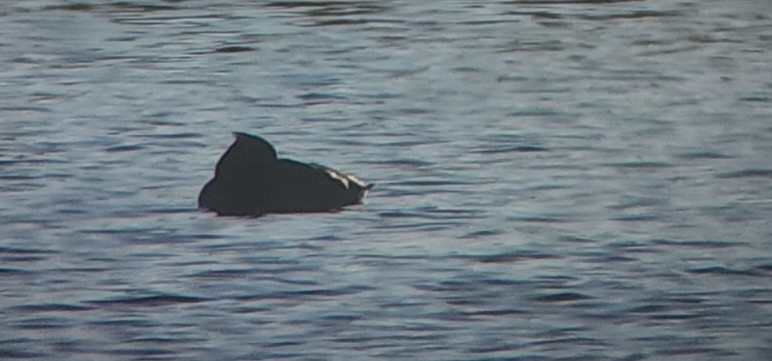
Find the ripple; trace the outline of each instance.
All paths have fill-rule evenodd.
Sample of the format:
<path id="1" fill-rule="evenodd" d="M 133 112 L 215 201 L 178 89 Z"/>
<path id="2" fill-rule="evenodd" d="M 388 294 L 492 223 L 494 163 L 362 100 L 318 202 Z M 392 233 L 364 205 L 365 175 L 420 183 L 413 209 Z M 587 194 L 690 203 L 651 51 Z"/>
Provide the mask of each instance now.
<path id="1" fill-rule="evenodd" d="M 756 168 L 752 169 L 748 169 L 737 171 L 731 172 L 721 173 L 716 176 L 718 178 L 734 179 L 741 178 L 772 178 L 772 169 L 767 169 Z"/>
<path id="2" fill-rule="evenodd" d="M 178 295 L 153 295 L 155 296 L 132 297 L 115 298 L 89 301 L 91 304 L 103 306 L 115 306 L 126 305 L 142 307 L 153 307 L 166 306 L 178 304 L 184 304 L 197 303 L 209 301 L 207 298 L 188 296 Z"/>
<path id="3" fill-rule="evenodd" d="M 631 168 L 636 169 L 657 168 L 661 168 L 672 167 L 673 165 L 665 162 L 651 161 L 636 160 L 634 161 L 619 162 L 609 163 L 604 164 L 614 168 Z"/>
<path id="4" fill-rule="evenodd" d="M 701 152 L 692 152 L 682 153 L 677 156 L 680 158 L 689 160 L 704 159 L 731 159 L 735 157 L 730 156 L 717 152 L 711 152 L 703 151 Z"/>
<path id="5" fill-rule="evenodd" d="M 231 278 L 243 278 L 256 273 L 256 269 L 224 269 L 222 270 L 211 270 L 199 272 L 189 275 L 189 277 L 202 278 L 224 279 Z"/>
<path id="6" fill-rule="evenodd" d="M 247 46 L 231 45 L 232 46 L 227 46 L 219 47 L 214 50 L 215 53 L 234 53 L 249 52 L 254 51 L 257 49 L 252 47 Z"/>
<path id="7" fill-rule="evenodd" d="M 525 215 L 511 216 L 506 217 L 507 220 L 512 221 L 517 221 L 539 223 L 560 223 L 565 222 L 569 218 L 567 215 L 555 214 L 554 215 L 548 214 L 523 214 Z"/>
<path id="8" fill-rule="evenodd" d="M 17 328 L 23 330 L 44 330 L 65 329 L 71 327 L 70 323 L 68 319 L 63 317 L 34 317 L 34 318 L 22 320 L 14 325 Z"/>
<path id="9" fill-rule="evenodd" d="M 472 153 L 485 154 L 513 153 L 523 153 L 542 152 L 546 152 L 550 150 L 544 147 L 536 146 L 504 146 L 502 147 L 496 147 L 480 149 L 475 149 L 471 150 Z"/>
<path id="10" fill-rule="evenodd" d="M 0 346 L 0 358 L 8 360 L 9 359 L 31 359 L 45 357 L 46 355 L 45 353 L 32 351 L 28 349 L 20 350 L 22 349 L 8 349 L 4 347 Z"/>
<path id="11" fill-rule="evenodd" d="M 528 310 L 518 309 L 492 309 L 488 310 L 471 311 L 466 314 L 470 316 L 475 317 L 479 316 L 486 317 L 516 316 L 528 314 Z"/>
<path id="12" fill-rule="evenodd" d="M 702 248 L 727 248 L 741 246 L 747 246 L 747 243 L 743 242 L 731 242 L 727 241 L 707 240 L 682 240 L 660 239 L 651 240 L 652 244 L 658 245 L 673 246 L 687 247 Z"/>
<path id="13" fill-rule="evenodd" d="M 144 149 L 145 147 L 141 145 L 123 145 L 121 146 L 116 146 L 107 148 L 103 151 L 110 153 L 124 152 L 128 152 L 140 150 Z"/>
<path id="14" fill-rule="evenodd" d="M 82 3 L 76 3 L 64 5 L 47 6 L 43 10 L 61 10 L 65 11 L 88 12 L 96 10 L 122 10 L 129 11 L 150 12 L 174 10 L 178 8 L 172 6 L 152 4 L 137 4 L 126 2 L 115 2 L 106 4 L 94 6 L 94 5 Z"/>
<path id="15" fill-rule="evenodd" d="M 28 255 L 33 254 L 31 255 L 44 254 L 53 254 L 58 253 L 58 251 L 47 249 L 24 248 L 16 247 L 12 247 L 0 246 L 0 254 L 17 254 Z"/>
<path id="16" fill-rule="evenodd" d="M 507 252 L 495 254 L 483 255 L 465 256 L 461 258 L 474 260 L 481 263 L 499 264 L 500 263 L 512 263 L 532 260 L 555 259 L 560 258 L 554 255 L 543 253 L 536 251 L 515 251 L 513 252 Z"/>
<path id="17" fill-rule="evenodd" d="M 601 20 L 630 19 L 656 18 L 667 17 L 679 17 L 683 15 L 681 11 L 668 11 L 646 10 L 635 10 L 630 12 L 605 14 L 588 14 L 578 15 L 579 18 L 587 20 L 594 20 L 596 21 Z M 599 0 L 594 2 L 600 2 Z"/>
<path id="18" fill-rule="evenodd" d="M 240 301 L 250 301 L 272 299 L 280 299 L 288 300 L 328 298 L 335 298 L 343 296 L 358 294 L 376 289 L 368 286 L 353 286 L 337 288 L 324 288 L 306 289 L 294 291 L 273 292 L 261 294 L 246 295 L 234 297 Z"/>
<path id="19" fill-rule="evenodd" d="M 539 296 L 533 297 L 533 300 L 543 302 L 553 303 L 579 301 L 582 300 L 590 299 L 594 298 L 585 294 L 573 292 L 562 292 L 560 293 L 545 294 Z"/>
<path id="20" fill-rule="evenodd" d="M 28 274 L 32 272 L 30 272 L 26 270 L 17 268 L 1 267 L 0 268 L 0 276 L 12 276 L 24 274 Z"/>
<path id="21" fill-rule="evenodd" d="M 138 348 L 122 347 L 108 350 L 104 353 L 112 355 L 118 355 L 140 357 L 140 359 L 147 359 L 148 357 L 157 356 L 164 356 L 176 354 L 176 352 L 172 350 L 148 347 L 147 345 L 142 345 Z M 153 357 L 152 359 L 158 359 L 157 357 Z M 169 359 L 168 357 L 163 359 Z"/>
<path id="22" fill-rule="evenodd" d="M 687 270 L 687 272 L 698 274 L 730 275 L 755 276 L 762 276 L 763 274 L 753 269 L 741 269 L 731 268 L 720 266 L 714 266 L 710 267 L 695 268 Z"/>
<path id="23" fill-rule="evenodd" d="M 33 312 L 31 313 L 40 312 L 75 312 L 91 310 L 92 307 L 73 304 L 49 303 L 45 304 L 35 304 L 16 306 L 10 308 L 22 312 Z"/>
<path id="24" fill-rule="evenodd" d="M 482 230 L 470 232 L 459 237 L 465 239 L 476 239 L 494 236 L 500 235 L 506 233 L 502 230 L 498 229 L 490 229 L 486 230 Z"/>

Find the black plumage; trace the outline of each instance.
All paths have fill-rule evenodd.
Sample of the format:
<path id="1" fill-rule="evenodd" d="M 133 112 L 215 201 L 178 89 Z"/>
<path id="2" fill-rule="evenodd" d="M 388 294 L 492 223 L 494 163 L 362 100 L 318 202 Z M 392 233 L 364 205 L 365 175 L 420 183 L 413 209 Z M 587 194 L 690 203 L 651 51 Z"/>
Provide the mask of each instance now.
<path id="1" fill-rule="evenodd" d="M 344 206 L 360 203 L 365 194 L 372 188 L 372 184 L 366 185 L 354 176 L 348 175 L 322 165 L 302 163 L 294 160 L 277 158 L 277 154 L 272 145 L 260 137 L 243 133 L 234 133 L 235 141 L 223 155 L 216 165 L 214 178 L 203 187 L 198 199 L 199 207 L 214 211 L 221 215 L 248 216 L 258 216 L 268 213 L 324 212 L 340 210 Z"/>

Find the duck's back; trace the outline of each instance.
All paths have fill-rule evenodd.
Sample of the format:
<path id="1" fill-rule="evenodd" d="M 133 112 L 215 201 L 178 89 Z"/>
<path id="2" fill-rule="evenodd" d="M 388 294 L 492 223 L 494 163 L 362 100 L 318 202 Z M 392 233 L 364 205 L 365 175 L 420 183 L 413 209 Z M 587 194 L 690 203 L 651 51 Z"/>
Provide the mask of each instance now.
<path id="1" fill-rule="evenodd" d="M 290 160 L 282 160 L 277 170 L 277 177 L 279 181 L 275 185 L 277 194 L 283 195 L 279 197 L 273 197 L 268 201 L 277 209 L 283 209 L 288 212 L 303 211 L 307 212 L 336 210 L 346 205 L 358 203 L 361 199 L 362 194 L 347 186 L 339 180 L 332 177 L 326 167 L 305 164 Z"/>
<path id="2" fill-rule="evenodd" d="M 317 212 L 337 210 L 347 205 L 359 203 L 366 189 L 356 184 L 348 184 L 331 176 L 327 168 L 315 165 L 309 165 L 290 160 L 280 160 L 273 166 L 256 169 L 252 172 L 240 172 L 239 177 L 219 176 L 209 182 L 202 191 L 199 198 L 199 205 L 225 215 L 261 215 L 266 213 Z"/>

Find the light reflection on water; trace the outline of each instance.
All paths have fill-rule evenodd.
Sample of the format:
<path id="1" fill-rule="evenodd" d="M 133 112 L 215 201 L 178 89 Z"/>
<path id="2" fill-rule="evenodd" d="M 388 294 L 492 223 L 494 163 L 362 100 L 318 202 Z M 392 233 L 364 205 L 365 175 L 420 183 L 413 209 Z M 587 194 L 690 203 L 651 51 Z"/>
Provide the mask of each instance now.
<path id="1" fill-rule="evenodd" d="M 762 360 L 770 351 L 770 230 L 772 160 L 769 54 L 772 26 L 765 1 L 747 1 L 727 7 L 718 2 L 680 3 L 648 1 L 265 2 L 77 2 L 31 1 L 0 5 L 0 281 L 0 356 L 4 359 L 360 359 L 479 359 Z M 267 216 L 259 219 L 220 218 L 194 210 L 197 193 L 235 130 L 258 133 L 273 141 L 282 155 L 332 165 L 378 185 L 366 204 L 336 214 Z"/>

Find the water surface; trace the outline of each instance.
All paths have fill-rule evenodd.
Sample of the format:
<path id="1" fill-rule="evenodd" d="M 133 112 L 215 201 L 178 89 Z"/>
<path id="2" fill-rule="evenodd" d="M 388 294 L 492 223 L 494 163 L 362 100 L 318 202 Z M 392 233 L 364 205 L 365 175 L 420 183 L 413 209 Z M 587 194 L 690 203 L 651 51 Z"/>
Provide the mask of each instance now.
<path id="1" fill-rule="evenodd" d="M 0 4 L 0 358 L 11 360 L 295 360 L 766 360 L 772 345 L 772 121 L 772 21 L 769 1 L 462 1 L 252 1 L 70 2 L 35 0 Z M 224 218 L 196 210 L 196 196 L 231 140 L 231 130 L 260 134 L 274 143 L 282 156 L 323 163 L 358 175 L 378 185 L 365 204 L 335 214 L 266 216 L 258 219 Z"/>

